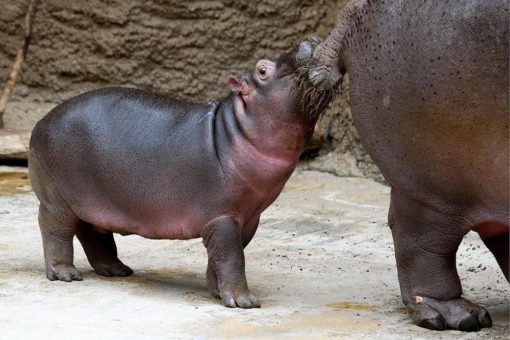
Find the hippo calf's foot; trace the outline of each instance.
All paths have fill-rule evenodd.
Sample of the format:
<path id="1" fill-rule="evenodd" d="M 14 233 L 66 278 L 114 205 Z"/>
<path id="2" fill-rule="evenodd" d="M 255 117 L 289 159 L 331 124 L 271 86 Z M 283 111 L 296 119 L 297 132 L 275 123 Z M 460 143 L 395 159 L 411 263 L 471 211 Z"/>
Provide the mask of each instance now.
<path id="1" fill-rule="evenodd" d="M 218 279 L 216 275 L 215 271 L 211 265 L 208 265 L 206 276 L 207 276 L 207 285 L 212 296 L 218 299 L 222 300 L 222 302 L 225 306 L 235 308 L 233 307 L 250 308 L 258 308 L 261 306 L 259 301 L 247 288 L 239 290 L 234 287 L 229 288 L 225 286 L 221 293 L 218 287 Z"/>
<path id="2" fill-rule="evenodd" d="M 443 301 L 427 297 L 415 296 L 414 302 L 407 304 L 408 311 L 414 323 L 422 327 L 434 330 L 444 330 L 448 328 L 464 331 L 477 331 L 483 328 L 492 326 L 492 321 L 490 316 L 486 309 L 471 302 L 463 298 L 459 298 Z"/>
<path id="3" fill-rule="evenodd" d="M 49 280 L 53 281 L 58 280 L 67 282 L 76 281 L 81 281 L 82 277 L 80 273 L 73 265 L 61 264 L 60 265 L 48 266 L 46 270 L 46 275 Z"/>
<path id="4" fill-rule="evenodd" d="M 114 238 L 112 232 L 99 232 L 93 225 L 82 222 L 77 225 L 76 234 L 83 247 L 90 264 L 94 269 L 95 273 L 99 275 L 108 277 L 115 276 L 125 277 L 133 274 L 133 270 L 121 262 L 118 257 L 117 250 Z"/>
<path id="5" fill-rule="evenodd" d="M 133 274 L 133 270 L 129 267 L 124 264 L 118 259 L 118 262 L 97 264 L 92 265 L 96 274 L 101 276 L 110 277 L 114 277 L 116 276 L 121 277 L 125 277 L 129 276 Z"/>
<path id="6" fill-rule="evenodd" d="M 255 308 L 260 307 L 260 303 L 250 292 L 247 283 L 245 273 L 245 262 L 240 229 L 239 225 L 235 219 L 229 216 L 224 216 L 216 219 L 209 223 L 202 231 L 203 242 L 207 250 L 208 254 L 207 283 L 210 291 L 213 296 L 221 299 L 223 304 L 228 307 Z"/>

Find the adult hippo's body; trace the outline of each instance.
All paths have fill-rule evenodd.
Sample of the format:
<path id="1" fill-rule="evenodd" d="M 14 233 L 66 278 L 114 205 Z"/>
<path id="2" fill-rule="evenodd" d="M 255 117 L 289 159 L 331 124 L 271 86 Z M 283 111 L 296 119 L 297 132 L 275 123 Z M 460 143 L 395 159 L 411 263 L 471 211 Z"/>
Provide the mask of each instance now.
<path id="1" fill-rule="evenodd" d="M 29 166 L 33 188 L 40 201 L 39 220 L 43 242 L 47 278 L 51 280 L 81 280 L 81 273 L 73 266 L 73 236 L 78 237 L 95 272 L 107 276 L 127 276 L 133 272 L 118 259 L 113 233 L 136 234 L 150 238 L 183 239 L 202 237 L 208 253 L 207 283 L 213 295 L 221 299 L 226 306 L 248 308 L 261 306 L 250 292 L 246 281 L 243 248 L 249 243 L 257 228 L 261 212 L 275 200 L 294 169 L 307 141 L 311 137 L 316 120 L 331 98 L 331 89 L 319 93 L 308 85 L 307 75 L 299 71 L 310 59 L 316 40 L 310 39 L 276 60 L 260 60 L 253 71 L 241 78 L 230 76 L 229 83 L 232 93 L 224 99 L 204 105 L 189 103 L 136 89 L 116 88 L 101 89 L 80 95 L 56 107 L 36 125 L 30 141 Z M 318 100 L 310 106 L 309 95 Z"/>
<path id="2" fill-rule="evenodd" d="M 462 288 L 456 268 L 456 252 L 463 237 L 470 231 L 476 231 L 494 255 L 508 281 L 509 231 L 509 25 L 508 0 L 485 1 L 481 0 L 455 1 L 429 0 L 423 1 L 393 0 L 389 1 L 350 1 L 336 26 L 314 53 L 318 66 L 310 71 L 317 84 L 336 82 L 345 71 L 349 74 L 352 116 L 362 143 L 392 188 L 389 221 L 394 240 L 399 279 L 403 301 L 415 323 L 433 329 L 477 330 L 492 324 L 486 310 L 462 298 Z"/>

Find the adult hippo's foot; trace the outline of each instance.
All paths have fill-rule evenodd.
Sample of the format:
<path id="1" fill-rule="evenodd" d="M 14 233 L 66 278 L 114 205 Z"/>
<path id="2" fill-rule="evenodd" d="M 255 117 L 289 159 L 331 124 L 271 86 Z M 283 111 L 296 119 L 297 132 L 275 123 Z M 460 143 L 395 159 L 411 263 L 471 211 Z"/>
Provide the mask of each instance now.
<path id="1" fill-rule="evenodd" d="M 208 254 L 207 283 L 210 291 L 213 296 L 221 299 L 223 304 L 228 307 L 255 308 L 260 307 L 260 302 L 249 292 L 245 274 L 245 262 L 240 230 L 238 223 L 231 216 L 225 216 L 216 219 L 209 223 L 202 231 L 203 242 L 207 250 Z"/>
<path id="2" fill-rule="evenodd" d="M 418 325 L 425 328 L 436 330 L 443 330 L 448 328 L 455 329 L 462 331 L 477 331 L 483 328 L 492 326 L 492 321 L 488 312 L 482 307 L 472 303 L 464 298 L 459 298 L 443 301 L 427 297 L 415 296 L 413 301 L 407 303 L 407 309 L 413 321 Z"/>
<path id="3" fill-rule="evenodd" d="M 392 188 L 389 222 L 394 240 L 399 280 L 403 300 L 414 323 L 422 327 L 435 330 L 454 329 L 464 331 L 477 331 L 484 327 L 490 327 L 492 323 L 489 313 L 483 308 L 461 297 L 462 291 L 460 280 L 456 268 L 456 253 L 459 245 L 466 232 L 461 228 L 463 221 L 461 215 L 445 214 L 406 197 Z"/>

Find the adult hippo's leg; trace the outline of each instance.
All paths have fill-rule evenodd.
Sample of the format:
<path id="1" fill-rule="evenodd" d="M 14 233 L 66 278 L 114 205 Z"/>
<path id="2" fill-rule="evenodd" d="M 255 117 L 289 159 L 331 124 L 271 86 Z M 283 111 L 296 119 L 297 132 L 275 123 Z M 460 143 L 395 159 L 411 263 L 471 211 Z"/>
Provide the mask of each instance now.
<path id="1" fill-rule="evenodd" d="M 119 276 L 124 277 L 132 274 L 133 270 L 120 261 L 117 254 L 117 250 L 114 238 L 111 232 L 102 233 L 98 231 L 91 225 L 81 221 L 77 226 L 76 230 L 76 234 L 83 247 L 90 264 L 98 275 L 105 276 Z"/>
<path id="2" fill-rule="evenodd" d="M 245 263 L 242 238 L 240 227 L 236 220 L 229 216 L 225 216 L 216 219 L 209 223 L 202 231 L 203 242 L 208 252 L 207 282 L 210 290 L 213 295 L 220 298 L 225 306 L 229 307 L 254 308 L 260 307 L 260 302 L 249 292 L 245 274 Z"/>
<path id="3" fill-rule="evenodd" d="M 509 249 L 510 239 L 508 230 L 505 234 L 492 237 L 484 238 L 482 236 L 482 239 L 487 248 L 490 250 L 495 257 L 503 273 L 509 282 Z"/>
<path id="4" fill-rule="evenodd" d="M 492 323 L 489 313 L 485 309 L 462 298 L 462 288 L 456 268 L 456 253 L 459 245 L 467 231 L 462 228 L 464 224 L 462 216 L 446 214 L 430 208 L 417 201 L 409 199 L 396 190 L 392 188 L 389 221 L 394 241 L 399 281 L 403 300 L 414 322 L 422 327 L 438 330 L 449 328 L 465 331 L 475 331 L 485 327 L 490 327 Z"/>

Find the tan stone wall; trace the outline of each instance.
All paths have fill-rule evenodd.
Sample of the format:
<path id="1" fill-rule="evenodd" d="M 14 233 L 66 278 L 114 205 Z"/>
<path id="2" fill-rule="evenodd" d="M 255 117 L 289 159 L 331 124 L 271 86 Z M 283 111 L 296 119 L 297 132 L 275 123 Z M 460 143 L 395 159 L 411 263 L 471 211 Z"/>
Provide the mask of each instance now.
<path id="1" fill-rule="evenodd" d="M 333 25 L 346 0 L 229 0 L 207 1 L 157 0 L 96 0 L 78 1 L 42 0 L 35 22 L 32 43 L 10 107 L 13 117 L 20 117 L 28 111 L 26 102 L 44 102 L 57 103 L 75 94 L 93 88 L 116 85 L 135 86 L 198 102 L 228 94 L 227 78 L 230 73 L 243 73 L 254 65 L 257 59 L 265 57 L 274 58 L 304 38 L 313 35 L 323 37 Z M 337 97 L 323 121 L 325 144 L 322 153 L 332 150 L 342 156 L 347 152 L 354 156 L 363 170 L 367 163 L 351 123 L 347 97 L 344 92 Z M 28 0 L 0 0 L 0 78 L 2 85 L 7 76 L 21 39 L 23 18 Z M 339 174 L 350 174 L 349 170 L 338 169 Z M 24 107 L 22 111 L 16 112 L 16 105 Z"/>

